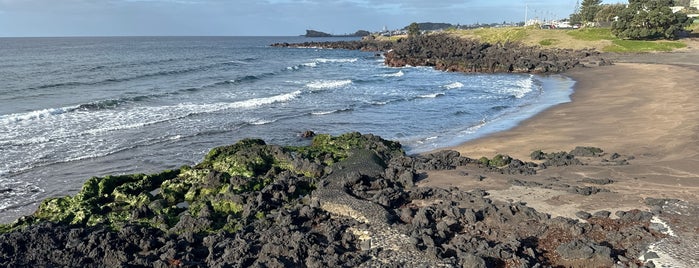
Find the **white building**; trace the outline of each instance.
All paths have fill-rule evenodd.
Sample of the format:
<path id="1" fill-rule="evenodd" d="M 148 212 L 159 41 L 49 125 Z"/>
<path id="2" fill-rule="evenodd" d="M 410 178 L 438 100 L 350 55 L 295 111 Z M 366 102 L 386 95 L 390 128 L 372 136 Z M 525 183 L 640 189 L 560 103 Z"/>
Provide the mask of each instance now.
<path id="1" fill-rule="evenodd" d="M 691 0 L 690 3 L 690 7 L 694 7 L 699 9 L 699 0 Z"/>

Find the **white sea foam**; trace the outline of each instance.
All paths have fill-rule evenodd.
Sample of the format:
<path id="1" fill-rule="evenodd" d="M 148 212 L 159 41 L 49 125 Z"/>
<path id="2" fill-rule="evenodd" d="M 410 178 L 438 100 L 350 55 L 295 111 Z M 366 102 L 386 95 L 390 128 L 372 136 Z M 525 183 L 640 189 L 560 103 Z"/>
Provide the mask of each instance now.
<path id="1" fill-rule="evenodd" d="M 444 86 L 443 87 L 447 89 L 455 89 L 464 87 L 464 84 L 463 84 L 459 82 L 455 82 Z"/>
<path id="2" fill-rule="evenodd" d="M 249 120 L 248 123 L 252 125 L 263 125 L 273 123 L 277 121 L 277 120 L 259 119 L 252 119 L 254 120 Z"/>
<path id="3" fill-rule="evenodd" d="M 511 94 L 517 98 L 522 98 L 528 93 L 532 92 L 535 85 L 534 84 L 534 77 L 535 76 L 531 75 L 529 77 L 525 79 L 519 80 L 516 82 L 516 86 L 506 89 L 505 90 L 507 94 Z"/>
<path id="4" fill-rule="evenodd" d="M 488 120 L 484 119 L 479 122 L 479 123 L 468 128 L 460 132 L 460 134 L 463 134 L 467 135 L 475 133 L 480 129 L 484 127 L 487 123 L 487 121 Z"/>
<path id="5" fill-rule="evenodd" d="M 331 111 L 327 111 L 313 112 L 310 114 L 315 115 L 325 115 L 332 114 L 338 112 L 338 110 L 333 110 Z"/>
<path id="6" fill-rule="evenodd" d="M 357 61 L 359 60 L 356 58 L 341 59 L 337 59 L 329 58 L 331 59 L 325 58 L 319 58 L 315 59 L 315 62 L 322 63 L 353 63 Z"/>
<path id="7" fill-rule="evenodd" d="M 404 76 L 404 74 L 402 70 L 396 73 L 386 74 L 379 75 L 381 76 L 384 77 L 400 77 Z"/>
<path id="8" fill-rule="evenodd" d="M 331 89 L 344 87 L 349 85 L 352 84 L 352 80 L 318 80 L 320 81 L 315 81 L 307 84 L 306 86 L 309 88 L 316 89 Z"/>
<path id="9" fill-rule="evenodd" d="M 96 128 L 88 130 L 84 132 L 85 134 L 96 135 L 102 133 L 112 132 L 114 131 L 132 129 L 140 128 L 145 126 L 159 123 L 163 122 L 168 121 L 168 119 L 165 119 L 161 120 L 157 120 L 145 122 L 136 123 L 128 124 L 119 124 L 101 128 Z"/>
<path id="10" fill-rule="evenodd" d="M 15 123 L 23 121 L 37 120 L 63 114 L 72 111 L 76 110 L 79 106 L 69 106 L 71 107 L 53 108 L 39 110 L 23 113 L 18 113 L 0 116 L 0 123 L 4 124 L 8 124 Z"/>
<path id="11" fill-rule="evenodd" d="M 420 98 L 436 98 L 438 97 L 446 95 L 443 93 L 435 93 L 433 94 L 429 94 L 418 96 Z"/>
<path id="12" fill-rule="evenodd" d="M 49 139 L 51 138 L 44 136 L 38 136 L 34 137 L 28 137 L 30 138 L 23 137 L 19 139 L 14 139 L 0 140 L 0 146 L 12 146 L 10 145 L 19 146 L 23 146 L 35 144 L 45 143 L 51 140 Z"/>
<path id="13" fill-rule="evenodd" d="M 200 106 L 209 107 L 203 109 L 204 111 L 213 112 L 220 110 L 231 109 L 250 108 L 277 103 L 286 102 L 294 99 L 299 96 L 302 92 L 299 90 L 289 93 L 272 96 L 268 97 L 258 98 L 251 99 L 243 101 L 239 101 L 231 103 L 221 103 L 198 105 Z"/>
<path id="14" fill-rule="evenodd" d="M 370 103 L 368 104 L 377 105 L 385 105 L 389 103 L 391 101 L 371 101 L 367 103 Z"/>

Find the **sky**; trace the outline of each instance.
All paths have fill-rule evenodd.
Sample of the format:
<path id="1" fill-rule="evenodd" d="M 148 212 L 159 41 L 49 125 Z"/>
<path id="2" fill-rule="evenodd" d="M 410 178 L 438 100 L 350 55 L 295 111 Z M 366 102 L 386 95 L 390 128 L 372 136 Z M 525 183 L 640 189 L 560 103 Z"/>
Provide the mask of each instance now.
<path id="1" fill-rule="evenodd" d="M 334 34 L 353 33 L 358 30 L 378 31 L 384 28 L 399 29 L 413 22 L 442 22 L 456 24 L 464 24 L 524 21 L 526 5 L 528 17 L 563 18 L 573 13 L 577 0 L 362 0 L 0 0 L 0 37 L 60 36 L 288 36 L 304 34 L 307 28 Z M 602 3 L 617 3 L 626 1 L 606 0 Z"/>

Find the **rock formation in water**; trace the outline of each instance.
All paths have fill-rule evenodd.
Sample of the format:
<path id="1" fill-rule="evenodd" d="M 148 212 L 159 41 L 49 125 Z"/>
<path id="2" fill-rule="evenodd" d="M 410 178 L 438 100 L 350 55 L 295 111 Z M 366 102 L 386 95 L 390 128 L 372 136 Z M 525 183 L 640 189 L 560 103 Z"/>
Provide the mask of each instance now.
<path id="1" fill-rule="evenodd" d="M 278 47 L 311 47 L 334 48 L 370 51 L 385 51 L 385 63 L 389 66 L 395 67 L 414 66 L 430 66 L 439 70 L 459 72 L 498 73 L 560 73 L 576 67 L 608 65 L 612 63 L 602 58 L 601 53 L 591 50 L 547 49 L 525 46 L 518 43 L 500 43 L 492 44 L 445 34 L 433 34 L 429 35 L 419 35 L 399 39 L 395 42 L 380 41 L 366 36 L 362 41 L 342 42 L 308 42 L 297 44 L 281 43 L 271 45 Z"/>

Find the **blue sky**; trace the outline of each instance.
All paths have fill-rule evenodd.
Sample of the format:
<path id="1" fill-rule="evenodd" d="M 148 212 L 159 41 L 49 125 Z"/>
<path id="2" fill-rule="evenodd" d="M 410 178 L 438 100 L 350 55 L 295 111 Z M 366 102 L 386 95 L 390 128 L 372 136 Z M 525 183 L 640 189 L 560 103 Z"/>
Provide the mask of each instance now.
<path id="1" fill-rule="evenodd" d="M 385 26 L 391 29 L 401 28 L 412 22 L 444 22 L 458 24 L 486 23 L 524 20 L 525 2 L 529 8 L 529 17 L 567 17 L 573 10 L 577 0 L 489 0 L 485 1 L 467 0 L 256 0 L 0 0 L 0 36 L 77 36 L 206 35 L 245 36 L 280 36 L 299 35 L 305 33 L 305 29 L 313 29 L 336 34 L 351 33 L 359 29 L 377 31 Z M 617 3 L 626 1 L 607 0 L 603 3 Z"/>

